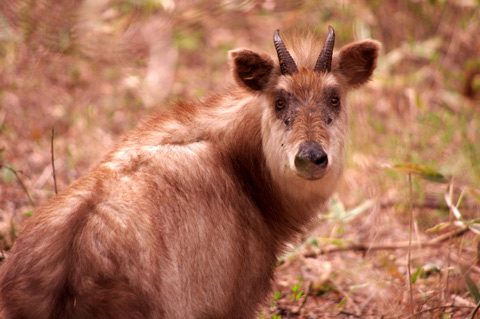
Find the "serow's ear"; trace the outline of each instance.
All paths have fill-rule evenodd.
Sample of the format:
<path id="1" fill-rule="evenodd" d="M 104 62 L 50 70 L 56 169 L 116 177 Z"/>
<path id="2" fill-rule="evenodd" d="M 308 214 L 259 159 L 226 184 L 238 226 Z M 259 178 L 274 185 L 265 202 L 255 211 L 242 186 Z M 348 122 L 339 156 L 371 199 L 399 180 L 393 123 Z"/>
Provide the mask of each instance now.
<path id="1" fill-rule="evenodd" d="M 273 60 L 266 54 L 259 54 L 246 49 L 237 49 L 229 52 L 229 57 L 233 75 L 235 80 L 238 85 L 255 91 L 260 91 L 264 90 L 273 83 L 275 76 Z"/>
<path id="2" fill-rule="evenodd" d="M 332 65 L 332 72 L 342 75 L 342 77 L 351 88 L 356 88 L 367 82 L 371 77 L 377 63 L 378 53 L 380 49 L 380 43 L 372 40 L 367 40 L 359 42 L 353 43 L 342 48 L 338 54 L 334 57 Z"/>

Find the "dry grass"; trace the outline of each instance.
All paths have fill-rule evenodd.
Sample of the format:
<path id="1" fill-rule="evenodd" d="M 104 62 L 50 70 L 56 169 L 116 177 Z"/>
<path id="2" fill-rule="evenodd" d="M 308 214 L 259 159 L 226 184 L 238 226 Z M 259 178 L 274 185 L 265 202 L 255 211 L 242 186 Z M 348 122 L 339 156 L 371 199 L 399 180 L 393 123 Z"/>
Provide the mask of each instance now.
<path id="1" fill-rule="evenodd" d="M 351 141 L 345 177 L 329 212 L 323 212 L 308 238 L 279 263 L 275 292 L 269 305 L 262 310 L 261 318 L 468 318 L 479 300 L 475 290 L 480 279 L 477 221 L 480 210 L 480 93 L 480 38 L 480 5 L 472 1 L 316 1 L 305 3 L 296 0 L 262 1 L 208 1 L 127 0 L 79 1 L 18 0 L 0 2 L 0 228 L 2 251 L 6 256 L 24 222 L 36 207 L 55 195 L 51 155 L 51 129 L 55 127 L 54 141 L 56 182 L 60 191 L 81 175 L 118 141 L 121 135 L 150 113 L 176 99 L 200 98 L 231 81 L 226 60 L 227 50 L 244 46 L 272 50 L 271 37 L 275 29 L 312 29 L 324 37 L 328 23 L 337 31 L 337 48 L 355 39 L 371 37 L 383 42 L 382 56 L 373 82 L 351 96 Z M 409 194 L 408 173 L 413 174 L 411 198 Z M 413 242 L 408 260 L 408 240 L 411 232 Z M 415 283 L 408 280 L 408 264 Z M 440 180 L 434 172 L 441 172 L 446 179 Z M 409 162 L 415 166 L 394 167 Z M 413 224 L 409 226 L 409 214 L 413 214 Z M 451 232 L 452 236 L 438 237 Z"/>

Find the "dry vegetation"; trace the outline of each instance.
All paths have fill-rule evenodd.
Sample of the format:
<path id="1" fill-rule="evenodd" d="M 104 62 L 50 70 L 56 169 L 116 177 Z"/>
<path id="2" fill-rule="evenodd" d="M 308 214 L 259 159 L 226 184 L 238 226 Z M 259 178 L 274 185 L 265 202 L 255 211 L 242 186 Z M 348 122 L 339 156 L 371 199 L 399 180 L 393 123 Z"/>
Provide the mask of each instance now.
<path id="1" fill-rule="evenodd" d="M 52 127 L 55 127 L 54 148 L 56 182 L 60 191 L 68 186 L 109 150 L 121 135 L 154 110 L 168 107 L 173 100 L 199 98 L 232 82 L 226 62 L 227 50 L 244 46 L 272 51 L 272 34 L 275 29 L 312 29 L 323 37 L 329 23 L 336 28 L 338 47 L 353 40 L 370 37 L 383 42 L 383 50 L 374 81 L 351 96 L 351 141 L 344 181 L 328 212 L 323 212 L 308 238 L 292 244 L 292 250 L 279 261 L 276 284 L 269 305 L 262 309 L 261 318 L 473 318 L 479 295 L 480 265 L 478 254 L 480 195 L 480 37 L 480 3 L 474 0 L 358 1 L 325 1 L 269 0 L 260 1 L 86 0 L 0 0 L 0 229 L 2 258 L 8 258 L 8 251 L 29 215 L 55 194 L 51 155 Z"/>

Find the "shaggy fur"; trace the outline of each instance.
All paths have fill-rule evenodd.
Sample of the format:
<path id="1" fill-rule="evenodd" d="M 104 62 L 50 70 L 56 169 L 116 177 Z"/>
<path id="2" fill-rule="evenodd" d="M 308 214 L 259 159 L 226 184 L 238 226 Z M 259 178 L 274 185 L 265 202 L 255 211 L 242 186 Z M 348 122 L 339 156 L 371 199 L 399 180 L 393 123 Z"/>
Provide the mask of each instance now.
<path id="1" fill-rule="evenodd" d="M 270 289 L 274 265 L 286 242 L 301 233 L 332 193 L 343 169 L 344 138 L 348 123 L 345 95 L 350 88 L 358 87 L 369 79 L 375 67 L 379 46 L 377 42 L 367 41 L 351 44 L 334 56 L 331 73 L 321 74 L 311 71 L 322 47 L 297 40 L 291 54 L 298 59 L 299 72 L 291 76 L 281 76 L 278 61 L 267 55 L 241 49 L 230 52 L 233 76 L 237 85 L 226 93 L 193 103 L 181 103 L 172 111 L 156 114 L 130 133 L 102 162 L 39 210 L 30 219 L 0 271 L 0 304 L 5 318 L 253 318 L 259 305 L 264 301 Z M 321 178 L 313 174 L 311 180 L 304 179 L 294 164 L 300 145 L 307 142 L 319 144 L 328 155 L 328 166 Z"/>

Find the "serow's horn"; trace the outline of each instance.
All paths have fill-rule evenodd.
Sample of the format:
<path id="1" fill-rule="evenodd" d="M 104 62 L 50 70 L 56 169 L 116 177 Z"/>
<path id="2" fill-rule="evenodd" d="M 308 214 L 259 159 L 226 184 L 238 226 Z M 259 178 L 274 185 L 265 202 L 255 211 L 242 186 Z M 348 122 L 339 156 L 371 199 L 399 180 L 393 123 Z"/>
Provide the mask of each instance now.
<path id="1" fill-rule="evenodd" d="M 327 73 L 331 71 L 331 66 L 332 60 L 333 50 L 335 39 L 335 33 L 333 28 L 329 25 L 328 27 L 329 31 L 323 48 L 318 58 L 315 66 L 314 71 L 323 73 Z"/>
<path id="2" fill-rule="evenodd" d="M 274 31 L 274 43 L 278 57 L 280 65 L 282 75 L 291 75 L 299 71 L 293 59 L 289 53 L 279 34 L 279 30 Z"/>

